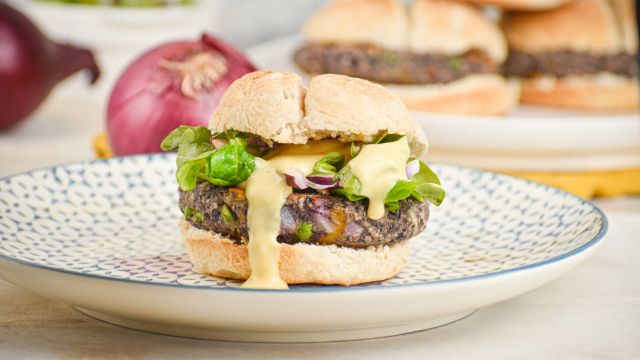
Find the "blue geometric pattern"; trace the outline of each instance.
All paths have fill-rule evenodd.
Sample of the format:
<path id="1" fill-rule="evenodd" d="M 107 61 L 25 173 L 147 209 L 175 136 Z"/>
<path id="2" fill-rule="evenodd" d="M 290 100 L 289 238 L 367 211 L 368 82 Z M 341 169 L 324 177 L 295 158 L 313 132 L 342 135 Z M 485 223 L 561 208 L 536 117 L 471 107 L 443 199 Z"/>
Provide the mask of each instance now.
<path id="1" fill-rule="evenodd" d="M 154 154 L 78 163 L 37 170 L 0 179 L 0 260 L 9 260 L 65 272 L 127 281 L 191 287 L 224 288 L 237 288 L 240 282 L 201 275 L 193 272 L 178 231 L 177 187 L 174 177 L 175 169 L 174 154 Z M 440 176 L 448 195 L 441 207 L 433 207 L 427 230 L 411 241 L 412 259 L 402 273 L 392 279 L 377 284 L 361 285 L 357 288 L 374 288 L 466 279 L 517 270 L 552 262 L 582 250 L 598 241 L 606 230 L 606 220 L 600 211 L 589 203 L 553 188 L 502 175 L 473 169 L 434 164 L 433 168 Z M 318 290 L 336 287 L 294 286 L 293 290 Z"/>

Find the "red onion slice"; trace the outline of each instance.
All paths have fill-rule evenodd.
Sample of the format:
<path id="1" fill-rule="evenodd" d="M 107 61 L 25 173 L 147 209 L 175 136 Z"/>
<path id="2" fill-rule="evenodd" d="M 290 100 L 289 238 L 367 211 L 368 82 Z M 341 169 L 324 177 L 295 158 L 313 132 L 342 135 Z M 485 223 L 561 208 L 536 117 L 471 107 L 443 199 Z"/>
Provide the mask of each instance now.
<path id="1" fill-rule="evenodd" d="M 333 175 L 313 175 L 307 177 L 307 184 L 312 188 L 318 190 L 333 188 L 337 187 L 337 182 L 333 180 Z"/>
<path id="2" fill-rule="evenodd" d="M 420 164 L 418 159 L 415 159 L 407 163 L 405 171 L 408 179 L 411 179 L 414 175 L 418 173 L 420 168 Z"/>
<path id="3" fill-rule="evenodd" d="M 308 183 L 304 176 L 302 172 L 296 169 L 289 169 L 284 172 L 286 179 L 287 185 L 299 189 L 305 189 L 309 187 Z"/>

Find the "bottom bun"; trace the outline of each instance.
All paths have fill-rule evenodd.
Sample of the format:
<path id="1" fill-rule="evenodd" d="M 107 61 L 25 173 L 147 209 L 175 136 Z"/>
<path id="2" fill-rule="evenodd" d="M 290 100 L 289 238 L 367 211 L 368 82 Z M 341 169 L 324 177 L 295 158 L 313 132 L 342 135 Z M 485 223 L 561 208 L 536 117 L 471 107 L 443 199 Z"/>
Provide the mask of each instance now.
<path id="1" fill-rule="evenodd" d="M 640 110 L 640 103 L 637 79 L 631 79 L 611 74 L 602 74 L 595 76 L 576 76 L 559 79 L 547 76 L 534 79 L 522 79 L 522 86 L 521 101 L 525 103 L 539 105 L 584 110 L 614 112 L 632 112 Z"/>
<path id="2" fill-rule="evenodd" d="M 296 245 L 281 244 L 280 265 L 280 276 L 288 284 L 299 284 L 308 283 L 321 284 L 354 285 L 388 279 L 399 273 L 408 261 L 410 254 L 408 241 L 388 246 L 371 247 L 364 249 L 355 249 L 330 245 L 294 244 Z M 204 274 L 227 278 L 243 280 L 247 279 L 251 273 L 246 245 L 239 245 L 217 233 L 196 228 L 183 219 L 179 226 L 189 255 L 195 271 Z"/>
<path id="3" fill-rule="evenodd" d="M 517 81 L 509 81 L 498 75 L 490 74 L 470 75 L 458 80 L 444 84 L 422 85 L 399 85 L 385 84 L 387 88 L 399 96 L 410 109 L 416 111 L 470 115 L 508 115 L 518 104 L 520 87 Z"/>

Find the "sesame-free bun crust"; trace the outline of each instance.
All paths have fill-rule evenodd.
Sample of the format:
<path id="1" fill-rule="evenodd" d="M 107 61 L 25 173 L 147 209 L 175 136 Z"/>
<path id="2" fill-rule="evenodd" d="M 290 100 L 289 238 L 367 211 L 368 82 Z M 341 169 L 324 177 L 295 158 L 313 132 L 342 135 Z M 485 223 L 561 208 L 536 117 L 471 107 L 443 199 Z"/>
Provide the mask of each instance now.
<path id="1" fill-rule="evenodd" d="M 300 243 L 293 245 L 281 244 L 279 268 L 281 278 L 288 284 L 302 284 L 307 283 L 328 285 L 332 284 L 348 286 L 388 279 L 398 274 L 409 260 L 410 253 L 407 241 L 389 246 L 373 247 L 363 249 L 354 249 L 334 246 L 304 244 Z M 242 280 L 247 279 L 251 273 L 247 245 L 238 245 L 218 234 L 196 228 L 184 220 L 180 220 L 180 229 L 190 258 L 196 272 L 220 277 Z"/>
<path id="2" fill-rule="evenodd" d="M 585 76 L 556 79 L 551 77 L 542 77 L 534 79 L 522 79 L 522 88 L 521 101 L 525 103 L 545 106 L 560 107 L 582 110 L 610 112 L 640 112 L 640 95 L 638 89 L 639 85 L 637 79 L 631 79 L 610 74 L 601 74 L 596 76 Z"/>
<path id="3" fill-rule="evenodd" d="M 493 5 L 504 9 L 517 10 L 538 10 L 554 8 L 573 0 L 465 0 L 469 2 L 486 5 Z"/>
<path id="4" fill-rule="evenodd" d="M 437 85 L 386 85 L 389 89 L 400 97 L 411 110 L 438 113 L 450 113 L 470 115 L 505 115 L 512 111 L 518 104 L 518 100 L 520 89 L 519 82 L 512 80 L 506 80 L 500 75 L 471 75 L 461 79 L 447 84 Z"/>
<path id="5" fill-rule="evenodd" d="M 385 49 L 418 53 L 432 53 L 454 55 L 459 55 L 470 50 L 481 50 L 500 64 L 506 57 L 507 50 L 504 38 L 497 26 L 472 5 L 441 0 L 415 0 L 408 8 L 399 0 L 334 0 L 326 7 L 311 17 L 304 27 L 303 34 L 308 41 L 316 43 L 331 43 L 346 44 L 363 43 L 377 45 Z"/>
<path id="6" fill-rule="evenodd" d="M 303 29 L 304 36 L 309 40 L 315 42 L 350 43 L 371 43 L 392 50 L 402 50 L 406 48 L 406 38 L 408 23 L 404 6 L 401 2 L 394 0 L 337 0 L 331 2 L 328 6 L 316 13 L 308 20 Z"/>
<path id="7" fill-rule="evenodd" d="M 416 53 L 426 53 L 459 55 L 471 50 L 482 50 L 491 58 L 498 63 L 503 63 L 507 55 L 507 46 L 504 36 L 498 27 L 483 15 L 479 9 L 471 5 L 442 0 L 414 0 L 411 4 L 409 10 L 410 21 L 409 40 L 409 51 Z"/>
<path id="8" fill-rule="evenodd" d="M 609 0 L 610 3 L 618 20 L 618 24 L 623 37 L 623 44 L 624 50 L 630 53 L 636 53 L 638 50 L 638 34 L 637 30 L 636 7 L 634 0 Z"/>
<path id="9" fill-rule="evenodd" d="M 237 80 L 227 89 L 209 123 L 209 128 L 216 133 L 232 129 L 251 133 L 279 143 L 303 144 L 309 141 L 327 138 L 336 138 L 346 141 L 362 141 L 369 142 L 384 132 L 406 135 L 412 152 L 414 156 L 422 156 L 426 151 L 428 146 L 426 136 L 400 98 L 381 86 L 368 81 L 341 75 L 327 74 L 317 76 L 311 79 L 308 89 L 303 86 L 301 78 L 294 73 L 264 70 L 250 73 Z"/>
<path id="10" fill-rule="evenodd" d="M 616 7 L 606 0 L 576 0 L 557 8 L 543 11 L 507 12 L 502 18 L 502 27 L 505 33 L 510 47 L 525 52 L 536 53 L 569 50 L 597 55 L 618 53 L 637 49 L 637 40 L 633 23 L 633 14 L 629 13 L 634 6 L 620 2 Z M 616 14 L 626 14 L 621 18 Z"/>

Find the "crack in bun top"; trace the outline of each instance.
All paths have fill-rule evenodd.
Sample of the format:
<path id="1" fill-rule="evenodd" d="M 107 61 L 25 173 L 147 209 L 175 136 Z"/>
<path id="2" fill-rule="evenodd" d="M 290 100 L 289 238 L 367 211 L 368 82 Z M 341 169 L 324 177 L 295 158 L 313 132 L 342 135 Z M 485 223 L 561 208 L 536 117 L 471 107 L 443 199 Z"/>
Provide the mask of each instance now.
<path id="1" fill-rule="evenodd" d="M 400 98 L 381 86 L 368 81 L 341 75 L 330 74 L 320 75 L 312 78 L 308 87 L 304 87 L 299 75 L 289 72 L 264 70 L 247 74 L 237 80 L 227 89 L 209 123 L 209 128 L 215 132 L 222 132 L 230 129 L 251 133 L 279 143 L 304 144 L 311 140 L 330 138 L 336 138 L 346 142 L 353 141 L 371 142 L 383 132 L 406 135 L 413 156 L 419 157 L 425 154 L 428 148 L 428 144 L 426 136 Z"/>

